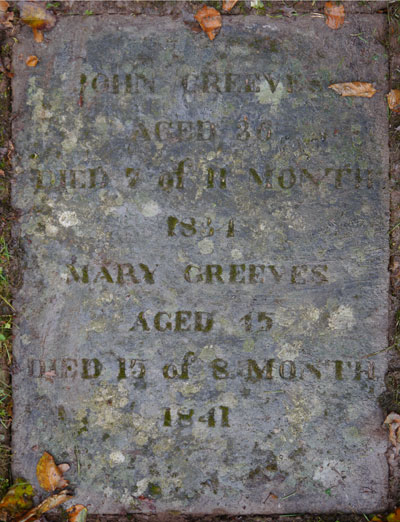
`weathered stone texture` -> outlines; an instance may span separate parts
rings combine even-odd
[[[61,19],[42,45],[34,43],[29,28],[24,29],[15,50],[14,107],[15,166],[14,205],[21,210],[20,231],[25,253],[24,285],[15,298],[20,320],[15,332],[14,413],[14,472],[34,481],[35,464],[44,449],[72,465],[71,480],[77,487],[77,500],[99,513],[173,510],[196,513],[269,513],[345,511],[369,512],[386,506],[387,475],[386,438],[377,399],[384,389],[386,353],[366,357],[386,347],[387,314],[388,214],[385,49],[373,40],[385,17],[357,16],[338,31],[329,30],[322,19],[307,16],[294,21],[239,16],[223,20],[223,28],[214,42],[168,18],[88,17],[74,16]],[[357,80],[374,82],[379,92],[371,99],[341,98],[327,87],[332,83]],[[36,53],[40,64],[34,69],[24,66],[27,55]]]

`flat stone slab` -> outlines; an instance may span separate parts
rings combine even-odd
[[[69,477],[76,489],[76,500],[97,513],[147,512],[234,513],[372,512],[387,507],[388,470],[385,456],[387,437],[377,399],[384,390],[387,353],[373,354],[387,347],[388,235],[388,161],[385,93],[387,68],[385,50],[374,38],[385,25],[385,16],[356,16],[335,32],[321,18],[303,17],[293,21],[253,16],[223,17],[223,28],[213,43],[182,22],[164,17],[78,16],[62,17],[43,45],[34,43],[30,28],[23,29],[14,53],[15,173],[13,203],[21,212],[18,231],[24,251],[24,281],[14,303],[20,317],[15,331],[13,471],[36,484],[35,466],[43,450],[72,465]],[[372,81],[379,92],[372,98],[341,98],[327,86],[344,81]],[[36,68],[27,67],[24,60],[33,53],[40,59]]]

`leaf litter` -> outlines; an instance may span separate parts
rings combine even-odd
[[[345,14],[344,5],[329,1],[325,3],[324,11],[326,18],[326,25],[330,28],[336,30],[340,28],[344,24],[345,18]]]
[[[32,28],[35,41],[39,43],[43,42],[43,35],[42,31],[48,31],[53,28],[57,20],[55,15],[45,7],[45,2],[22,1],[18,3],[20,10],[21,21]]]
[[[228,12],[235,6],[238,1],[239,0],[224,0],[223,3],[223,7],[222,5],[223,10]]]
[[[219,32],[222,24],[222,20],[221,15],[215,8],[204,5],[202,8],[197,11],[194,17],[200,25],[203,30],[212,41],[215,38]]]
[[[8,10],[9,6],[8,2],[4,0],[0,0],[0,28],[6,29],[14,27],[12,23],[11,23],[14,18],[14,13],[9,11]]]
[[[393,412],[388,415],[384,421],[384,425],[389,425],[389,440],[395,448],[397,453],[400,440],[400,415]]]
[[[81,504],[77,504],[68,509],[67,508],[68,520],[70,522],[85,522],[87,515],[87,508]]]
[[[30,67],[36,67],[36,64],[37,66],[39,60],[38,60],[37,56],[33,55],[30,55],[26,60],[26,65]]]
[[[357,97],[364,97],[371,98],[377,92],[371,83],[365,82],[347,82],[343,83],[331,84],[328,88],[333,89],[337,93],[344,97],[348,96]]]
[[[387,98],[387,100],[389,109],[396,113],[400,113],[400,89],[393,89],[388,93]]]
[[[69,483],[63,477],[63,473],[69,470],[70,468],[68,464],[62,464],[59,466],[56,465],[53,457],[48,452],[44,452],[37,465],[37,469],[36,471],[37,477],[40,487],[46,491],[53,491],[57,489],[61,489],[67,487]]]
[[[40,487],[46,491],[53,493],[36,506],[33,505],[34,490],[31,484],[20,478],[16,480],[15,484],[11,487],[0,502],[0,519],[9,522],[33,522],[39,520],[42,515],[48,511],[73,498],[73,493],[68,487],[69,483],[62,475],[70,469],[70,464],[65,463],[57,465],[52,455],[45,451],[37,464],[36,474]],[[87,508],[80,503],[69,508],[67,512],[69,522],[85,522],[87,515]]]

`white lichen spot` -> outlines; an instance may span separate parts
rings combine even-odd
[[[110,487],[108,486],[103,489],[103,493],[106,498],[112,497],[114,494],[114,490]]]
[[[138,501],[137,500],[134,496],[132,496],[128,489],[124,489],[123,493],[120,498],[120,500],[121,504],[132,507],[136,507]]]
[[[312,306],[307,308],[304,314],[305,318],[306,319],[311,322],[317,322],[320,316],[320,310],[317,308]]]
[[[151,200],[144,204],[142,208],[141,213],[146,217],[153,217],[157,215],[161,212],[161,210],[156,201]]]
[[[71,211],[65,211],[60,213],[58,217],[59,223],[63,226],[67,228],[72,226],[76,226],[79,222],[75,212]]]
[[[32,114],[32,119],[39,127],[39,133],[44,135],[47,132],[49,123],[53,116],[52,112],[45,108],[44,99],[45,101],[45,94],[44,90],[36,86],[36,80],[33,76],[29,80],[28,94],[27,105],[31,106],[33,107]]]
[[[219,380],[221,381],[217,381],[217,383],[215,385],[215,389],[220,392],[224,392],[226,389],[227,385],[225,380]]]
[[[231,251],[231,255],[233,259],[238,260],[242,259],[243,257],[243,255],[241,251],[237,249],[232,249]]]
[[[344,465],[340,461],[334,460],[324,460],[323,462],[315,472],[313,478],[313,480],[320,482],[325,488],[327,488],[335,486],[342,482],[344,477],[345,472]]]
[[[299,355],[303,346],[303,344],[299,341],[297,341],[292,344],[288,343],[282,343],[282,347],[280,349],[277,353],[280,359],[294,361]]]
[[[186,397],[188,397],[197,393],[202,389],[202,385],[201,383],[197,384],[189,383],[179,383],[179,390],[182,395]]]
[[[233,407],[237,406],[238,402],[237,395],[231,392],[227,392],[222,394],[221,393],[220,398],[221,404],[226,404],[232,407]]]
[[[200,353],[198,358],[205,362],[209,362],[216,358],[216,354],[215,347],[214,345],[206,345]]]
[[[142,433],[140,433],[134,437],[134,440],[135,442],[138,446],[142,446],[146,445],[149,439],[149,438],[146,434]]]
[[[179,250],[176,255],[177,255],[177,260],[182,263],[184,263],[188,261],[189,259],[185,253],[183,251]]]
[[[55,226],[51,224],[47,223],[45,226],[46,230],[46,234],[54,237],[58,235],[59,229]]]
[[[136,489],[137,487],[136,494],[138,496],[143,495],[143,494],[146,490],[148,486],[149,480],[145,478],[141,480],[136,483]]]
[[[353,310],[350,306],[342,305],[335,311],[331,313],[331,315],[328,321],[328,324],[331,329],[337,330],[341,330],[350,329],[354,326],[356,322],[354,316]]]
[[[246,339],[243,344],[243,350],[246,352],[251,352],[254,350],[255,344],[254,340],[252,339]]]
[[[273,91],[269,83],[265,80],[261,82],[259,87],[260,89],[258,93],[256,93],[259,103],[264,104],[268,104],[275,108],[280,104],[282,100],[287,94],[286,90],[282,83],[278,83]]]
[[[116,465],[121,464],[125,461],[125,457],[121,451],[113,451],[112,453],[111,451],[109,458],[111,465]]]
[[[212,240],[208,239],[202,239],[198,244],[199,251],[203,254],[211,254],[214,250],[214,244]]]

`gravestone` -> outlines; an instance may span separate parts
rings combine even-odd
[[[214,42],[190,30],[181,19],[116,16],[63,16],[42,44],[34,44],[30,29],[24,27],[15,48],[13,94],[15,155],[14,206],[20,210],[19,232],[24,253],[24,280],[14,302],[20,318],[15,333],[13,471],[36,484],[35,466],[43,450],[72,465],[68,477],[76,488],[75,501],[88,505],[92,513],[152,512],[217,513],[369,512],[387,507],[388,470],[385,455],[387,443],[378,401],[384,385],[387,343],[388,237],[388,161],[385,95],[387,66],[385,50],[374,38],[385,22],[383,15],[350,17],[340,31],[331,31],[321,18],[304,17],[291,21],[252,16],[224,17],[222,30]],[[334,82],[372,81],[379,92],[372,98],[342,98],[327,87]],[[36,68],[25,67],[25,59],[32,53],[40,59]]]

